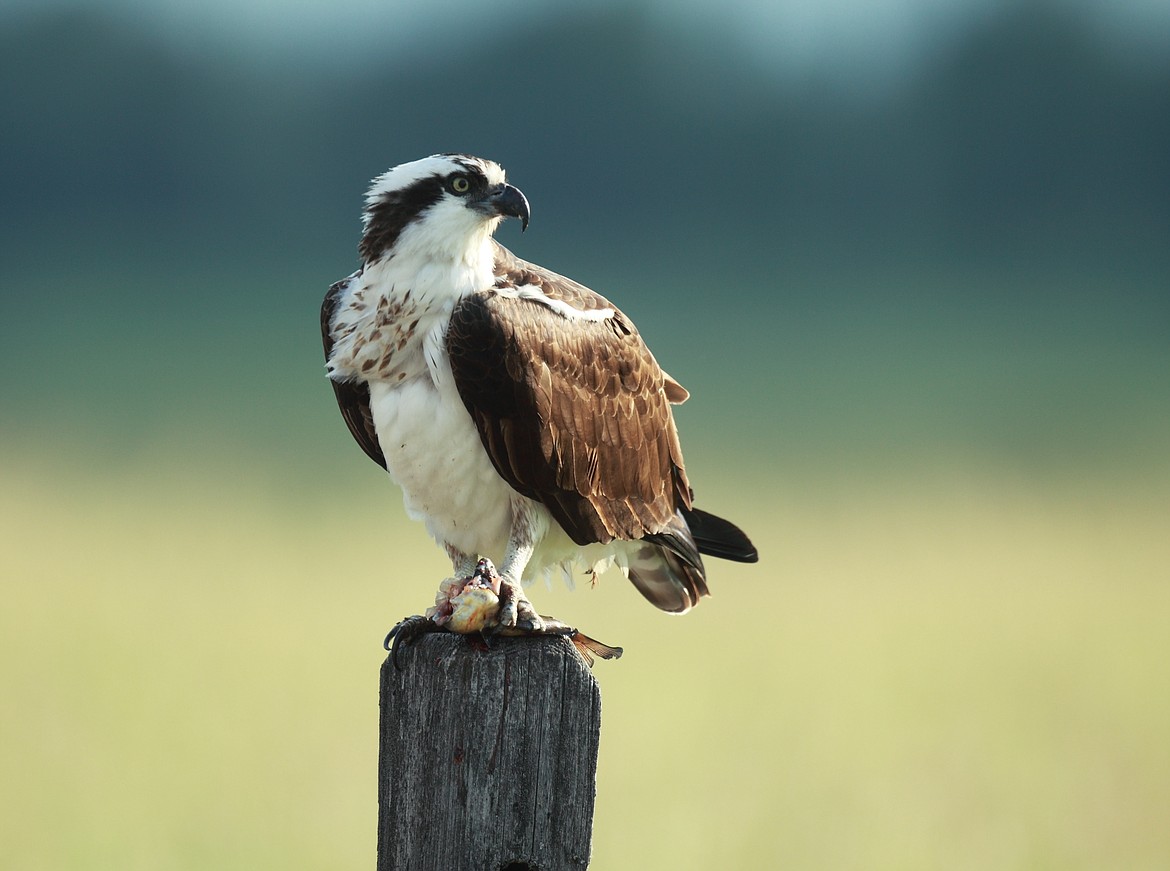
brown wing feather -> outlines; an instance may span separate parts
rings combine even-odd
[[[370,408],[369,390],[364,383],[355,381],[341,382],[330,379],[343,418],[349,430],[358,444],[369,457],[385,469],[386,462],[377,439]],[[333,346],[331,324],[342,291],[353,276],[333,284],[324,299],[321,310],[321,330],[325,360],[329,360]]]
[[[614,306],[582,285],[514,258],[502,248],[497,264],[498,288],[466,297],[454,309],[446,339],[456,385],[497,471],[518,491],[543,503],[577,544],[639,539],[668,528],[680,506],[690,507],[690,493],[668,395],[667,378],[632,325],[619,311],[604,322],[566,318],[539,302],[499,293],[509,287],[530,285],[585,312]]]

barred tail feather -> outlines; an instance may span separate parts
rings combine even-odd
[[[755,547],[740,529],[728,521],[698,509],[681,509],[668,529],[628,544],[625,556],[629,578],[645,598],[661,610],[681,614],[696,606],[702,597],[709,595],[701,554],[742,562],[755,562],[759,559]]]
[[[685,613],[695,606],[702,597],[708,595],[702,565],[695,566],[682,559],[678,554],[664,546],[647,540],[632,542],[628,554],[628,575],[633,584],[644,597],[659,609],[676,614]]]

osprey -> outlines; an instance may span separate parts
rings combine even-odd
[[[609,301],[581,284],[518,258],[492,238],[504,217],[517,217],[525,229],[531,216],[528,201],[495,162],[461,154],[440,154],[395,167],[374,180],[365,199],[360,270],[330,287],[320,314],[326,366],[344,420],[359,445],[401,487],[407,513],[424,524],[451,559],[456,578],[472,576],[482,555],[500,566],[499,628],[539,632],[543,625],[520,586],[531,579],[581,570],[593,576],[615,564],[650,602],[667,612],[684,613],[708,593],[701,553],[751,563],[758,557],[749,539],[731,523],[695,508],[670,405],[687,399],[687,391],[661,369],[631,321]]]

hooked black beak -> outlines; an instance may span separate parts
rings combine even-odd
[[[481,209],[492,215],[509,216],[521,219],[522,231],[527,229],[530,218],[530,207],[525,195],[517,188],[509,184],[502,184],[490,190],[484,198],[480,201]]]

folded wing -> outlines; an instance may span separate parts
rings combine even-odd
[[[498,246],[496,288],[464,297],[453,311],[446,341],[457,389],[499,474],[521,493],[544,504],[576,544],[639,539],[667,530],[680,507],[690,509],[690,492],[670,404],[672,398],[685,398],[686,392],[664,373],[630,321],[607,300],[582,285],[523,261]]]

